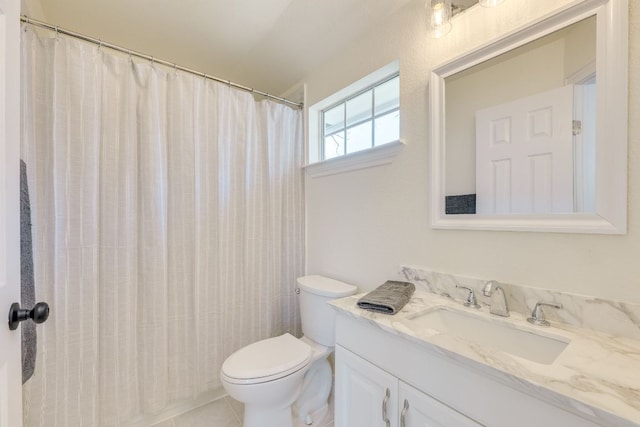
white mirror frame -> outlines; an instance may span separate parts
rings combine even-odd
[[[586,0],[570,5],[523,28],[517,30],[495,41],[437,67],[430,74],[430,87],[429,94],[431,126],[431,224],[433,228],[456,229],[556,232],[575,233],[626,234],[627,221],[628,69],[628,0]],[[596,54],[597,98],[596,187],[595,213],[540,214],[532,215],[512,214],[508,215],[445,214],[445,159],[446,153],[445,130],[445,78],[527,43],[593,15],[597,15],[597,50]]]

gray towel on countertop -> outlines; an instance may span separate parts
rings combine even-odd
[[[401,310],[409,301],[415,290],[415,285],[409,282],[393,281],[388,281],[374,290],[366,294],[358,300],[357,305],[359,308],[387,314],[394,314]]]
[[[31,215],[30,202],[27,178],[26,164],[21,159],[20,164],[20,252],[21,274],[21,307],[25,309],[32,309],[35,304],[35,289],[33,257],[31,223]],[[36,324],[31,321],[21,322],[22,352],[22,379],[23,385],[33,374],[35,369],[36,355]]]

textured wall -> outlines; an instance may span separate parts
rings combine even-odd
[[[29,18],[46,21],[46,17],[43,11],[42,5],[40,0],[21,0],[21,12],[20,10],[21,15],[25,15],[29,17]]]
[[[620,236],[541,233],[432,230],[429,225],[429,144],[427,80],[429,70],[443,62],[572,2],[567,0],[508,0],[496,9],[475,8],[454,19],[454,30],[440,41],[429,38],[426,26],[426,13],[420,0],[412,2],[355,42],[345,45],[343,51],[306,78],[308,105],[312,105],[332,93],[395,59],[400,60],[402,121],[401,136],[407,145],[392,164],[320,178],[306,178],[307,217],[307,268],[309,273],[321,273],[357,284],[364,290],[373,288],[388,278],[395,277],[400,264],[422,266],[433,270],[613,299],[640,302],[640,91],[640,1],[630,0],[629,186],[628,235]]]

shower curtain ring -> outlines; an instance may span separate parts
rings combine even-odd
[[[55,29],[56,42],[57,41],[59,40],[59,28],[56,24]]]

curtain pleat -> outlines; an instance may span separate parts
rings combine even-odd
[[[23,33],[22,157],[27,164],[32,200],[35,273],[37,298],[51,302],[50,320],[39,328],[38,358],[34,377],[23,386],[25,426],[122,426],[141,416],[157,414],[172,403],[220,388],[219,372],[224,359],[235,350],[257,340],[287,332],[300,336],[295,279],[303,273],[304,227],[302,172],[303,153],[301,112],[273,102],[256,102],[250,94],[195,76],[115,54],[90,44],[62,36],[48,38],[27,27]]]

